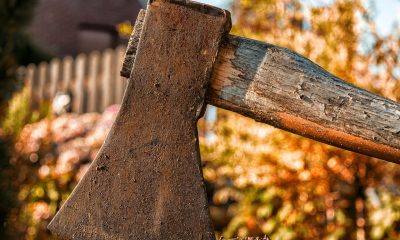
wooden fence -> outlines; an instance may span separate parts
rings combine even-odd
[[[31,64],[24,68],[22,72],[25,80],[25,84],[30,87],[32,105],[35,109],[45,101],[52,101],[57,92],[68,92],[72,97],[72,112],[78,113],[93,112],[101,112],[109,105],[121,102],[125,88],[127,83],[127,79],[121,77],[120,72],[125,52],[125,47],[121,46],[115,49],[108,49],[101,52],[95,51],[88,54],[80,54],[75,58],[68,56],[61,59],[57,58],[53,59],[49,63],[43,62],[37,65]]]

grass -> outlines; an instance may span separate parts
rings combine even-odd
[[[25,125],[39,120],[50,115],[51,111],[49,103],[43,103],[39,109],[40,110],[34,111],[31,109],[30,92],[28,87],[26,87],[20,92],[15,94],[10,101],[4,118],[0,126],[4,135],[8,136],[14,139],[16,139],[21,131]]]

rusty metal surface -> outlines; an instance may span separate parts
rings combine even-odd
[[[225,11],[209,7],[206,13],[184,5],[158,1],[152,1],[147,10],[133,70],[130,79],[118,117],[97,157],[84,177],[49,225],[50,231],[64,239],[215,239],[208,210],[201,170],[196,123],[203,109],[205,92],[208,85],[212,67],[216,57],[221,37],[229,25],[229,15]]]

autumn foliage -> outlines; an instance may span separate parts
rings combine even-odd
[[[266,233],[273,239],[400,239],[400,205],[399,185],[400,169],[397,165],[388,163],[325,145],[266,126],[225,111],[220,111],[218,121],[213,128],[217,136],[215,142],[203,145],[204,175],[210,181],[215,183],[216,189],[213,199],[215,204],[222,206],[230,202],[225,213],[231,217],[227,226],[221,229],[223,234],[228,237],[239,236],[261,236]],[[391,35],[382,38],[377,32],[369,12],[362,1],[349,1],[341,0],[327,6],[311,8],[296,0],[267,1],[255,0],[235,1],[233,14],[236,18],[233,30],[235,34],[257,39],[288,48],[306,56],[332,73],[354,84],[397,101],[400,99],[399,63],[400,29],[394,29]]]
[[[228,238],[247,236],[270,236],[272,240],[286,239],[400,239],[400,166],[339,149],[282,131],[226,111],[218,110],[217,120],[213,123],[200,121],[201,143],[201,152],[203,163],[203,172],[210,200],[210,210],[217,236]],[[378,34],[370,12],[361,0],[339,0],[329,5],[317,7],[307,7],[298,0],[238,0],[233,3],[234,34],[256,39],[291,49],[309,58],[334,74],[356,85],[396,101],[400,101],[400,29],[395,27],[390,35],[382,36]],[[45,227],[62,203],[82,176],[102,144],[119,107],[113,106],[103,114],[67,115],[56,118],[47,118],[39,122],[25,126],[17,139],[11,161],[14,168],[14,184],[18,190],[18,206],[13,209],[6,223],[17,239],[52,239]]]

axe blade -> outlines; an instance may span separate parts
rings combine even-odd
[[[209,215],[201,168],[196,123],[201,114],[204,104],[205,93],[222,35],[229,29],[230,23],[229,13],[224,10],[185,1],[168,1],[157,0],[149,2],[131,76],[120,111],[108,136],[91,167],[49,225],[49,229],[55,234],[64,239],[214,239],[214,233]]]

